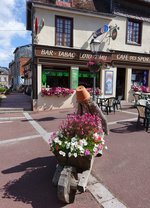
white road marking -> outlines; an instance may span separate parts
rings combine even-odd
[[[119,110],[118,111],[129,114],[138,115],[138,113],[134,112],[127,111]]]
[[[108,122],[108,125],[111,125],[116,124],[120,122],[130,121],[134,121],[138,119],[136,118],[133,118],[129,119],[119,120],[112,122]]]
[[[24,112],[24,114],[26,118],[29,122],[35,129],[43,138],[46,143],[48,143],[48,141],[50,137],[50,135],[54,132],[49,133],[36,122],[27,112]]]
[[[13,121],[0,121],[0,124],[3,123],[1,124],[6,123],[11,123]]]
[[[25,117],[3,117],[5,118],[0,118],[0,122],[1,121],[14,120],[25,119]]]
[[[28,140],[41,137],[41,135],[31,135],[33,136],[29,136],[17,138],[9,139],[0,141],[0,145],[5,144],[17,142],[21,141]]]

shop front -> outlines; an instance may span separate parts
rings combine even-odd
[[[114,51],[112,52],[98,52],[95,56],[91,51],[87,50],[82,50],[66,48],[42,46],[36,45],[34,51],[34,64],[35,66],[32,79],[33,83],[33,110],[46,110],[57,109],[72,108],[76,106],[75,88],[79,85],[84,85],[87,89],[92,89],[93,85],[93,76],[96,76],[96,88],[101,89],[102,94],[109,97],[111,96],[114,97],[119,93],[123,94],[123,99],[128,100],[129,94],[134,76],[136,70],[140,70],[144,72],[145,76],[146,84],[150,84],[150,75],[149,71],[150,61],[150,57],[147,55],[143,55],[126,53]],[[89,71],[87,63],[93,56],[104,62],[105,67],[97,73],[95,74]]]
[[[112,63],[115,67],[116,66],[117,71],[116,86],[116,96],[122,96],[123,99],[127,101],[132,102],[134,98],[133,97],[133,93],[134,93],[132,89],[134,86],[141,87],[146,87],[150,86],[150,55],[148,54],[141,54],[128,52],[124,52],[114,51],[112,55]]]
[[[71,108],[76,106],[75,90],[78,85],[83,85],[87,88],[92,92],[93,82],[93,77],[96,76],[96,88],[101,89],[102,83],[102,70],[98,73],[94,74],[89,71],[87,64],[88,60],[93,57],[92,52],[87,50],[79,50],[54,47],[36,46],[35,49],[35,60],[37,71],[37,84],[36,89],[32,89],[38,92],[36,96],[34,92],[34,96],[33,99],[34,109],[40,110],[64,108]],[[111,53],[101,53],[96,55],[98,59],[102,60],[106,63],[110,63]]]

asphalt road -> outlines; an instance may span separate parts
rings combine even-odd
[[[64,110],[34,113],[36,112],[1,113],[0,116],[0,196],[0,207],[3,208],[26,208],[30,207],[37,208],[52,208],[67,207],[76,208],[93,207],[97,208],[102,206],[98,202],[93,192],[88,190],[84,193],[76,195],[75,200],[73,204],[65,205],[58,201],[57,196],[57,189],[53,187],[51,181],[55,170],[56,164],[55,158],[49,150],[49,147],[47,141],[51,132],[57,129],[62,120],[66,118],[67,114],[73,112],[73,108]],[[119,208],[122,206],[115,206],[112,201],[116,199],[127,207],[130,208],[150,208],[150,179],[149,175],[150,171],[150,128],[147,134],[141,124],[138,128],[136,125],[137,113],[136,109],[132,108],[130,104],[124,103],[122,112],[118,111],[115,113],[110,113],[107,117],[109,123],[110,133],[107,137],[105,137],[108,150],[105,150],[103,156],[99,158],[95,158],[94,164],[92,170],[92,174],[97,180],[101,184],[114,196],[111,200],[101,201],[104,207]],[[111,206],[108,202],[112,202]]]

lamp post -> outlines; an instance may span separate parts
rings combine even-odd
[[[100,45],[100,41],[93,38],[90,43],[90,48],[92,52],[96,57],[97,59],[97,53],[99,50]],[[93,74],[93,101],[96,101],[95,91],[96,87],[96,74],[99,70],[100,69],[93,68],[89,70],[91,71],[90,72],[94,73]]]

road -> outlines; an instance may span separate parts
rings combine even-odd
[[[107,117],[109,123],[110,133],[107,137],[105,137],[108,150],[105,150],[103,156],[95,159],[92,171],[92,175],[97,182],[89,181],[88,190],[84,193],[76,195],[74,204],[65,205],[58,201],[57,196],[57,189],[53,187],[51,182],[56,166],[56,160],[52,153],[49,151],[48,140],[50,133],[56,130],[61,122],[66,118],[67,114],[74,111],[70,109],[56,111],[44,112],[36,112],[26,111],[15,113],[1,113],[0,116],[0,187],[0,200],[1,208],[26,208],[30,207],[37,208],[56,208],[60,207],[75,208],[93,207],[97,208],[102,206],[106,208],[119,208],[123,207],[134,208],[148,208],[150,203],[150,180],[149,176],[150,170],[150,156],[149,152],[150,142],[150,134],[145,132],[142,126],[136,127],[137,111],[128,104],[124,104],[123,111],[112,112]],[[107,198],[104,194],[103,188],[106,188]]]

